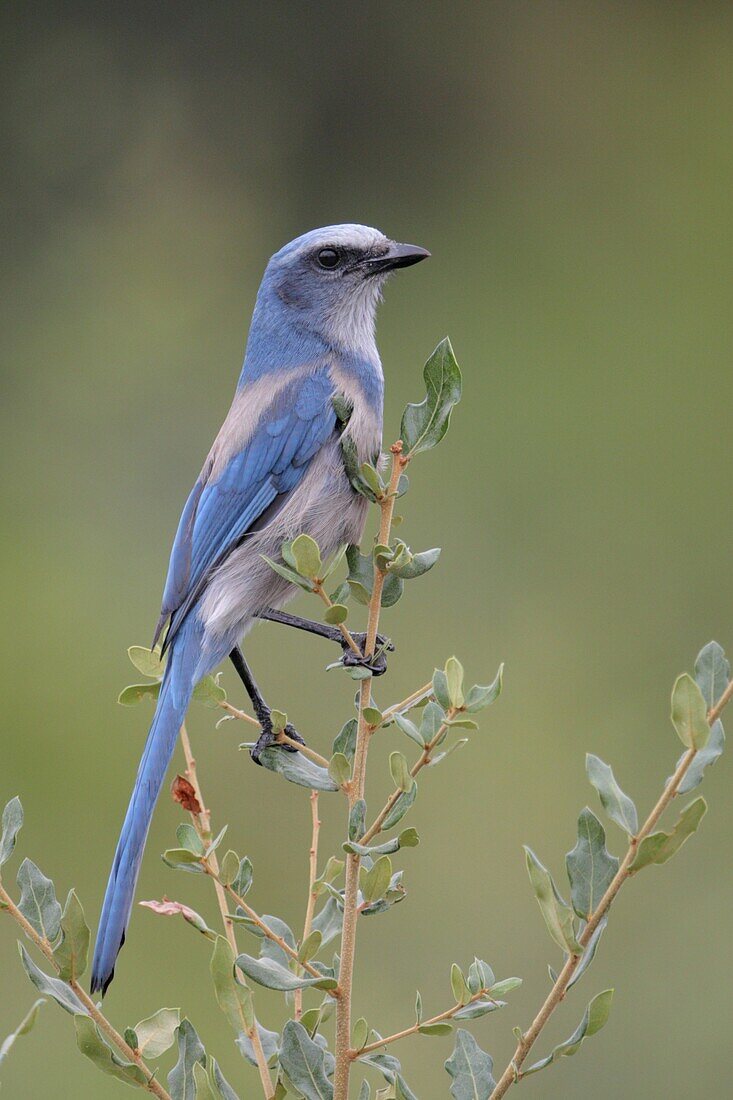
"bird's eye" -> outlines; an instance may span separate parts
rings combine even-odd
[[[318,252],[317,257],[319,265],[323,268],[331,270],[337,267],[340,261],[340,256],[337,250],[332,248],[323,248]]]

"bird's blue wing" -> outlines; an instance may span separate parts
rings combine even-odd
[[[303,477],[311,460],[337,429],[337,418],[332,404],[333,382],[324,370],[293,380],[267,407],[246,444],[232,457],[220,475],[213,480],[210,467],[204,468],[183,510],[172,552],[157,635],[168,617],[170,624],[163,648],[170,643],[189,609],[203,591],[211,571],[222,562],[267,510],[286,498]]]

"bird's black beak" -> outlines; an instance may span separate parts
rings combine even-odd
[[[380,256],[370,258],[364,261],[364,266],[368,275],[380,273],[414,265],[425,259],[430,257],[431,253],[425,249],[415,245],[391,242],[385,253]]]

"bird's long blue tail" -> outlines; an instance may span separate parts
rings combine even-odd
[[[103,994],[112,980],[117,956],[123,944],[132,906],[138,876],[152,815],[194,687],[193,669],[200,651],[197,638],[186,631],[178,640],[169,659],[158,700],[155,715],[150,729],[116,850],[105,894],[96,942],[91,981],[91,993],[101,990]]]

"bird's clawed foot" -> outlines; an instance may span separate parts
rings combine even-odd
[[[258,765],[262,764],[260,756],[264,749],[274,746],[289,752],[298,752],[297,748],[281,741],[273,726],[269,712],[258,716],[262,732],[256,743],[250,750],[251,759]],[[284,733],[292,740],[304,745],[305,741],[292,724],[288,723],[284,728]]]
[[[361,650],[361,655],[357,655],[343,638],[339,640],[344,652],[342,660],[345,667],[362,667],[367,669],[375,676],[382,676],[387,670],[387,662],[386,653],[394,651],[395,646],[388,638],[378,634],[376,638],[376,646],[374,655],[368,658],[364,654],[367,637],[366,633],[353,633],[352,637]]]

